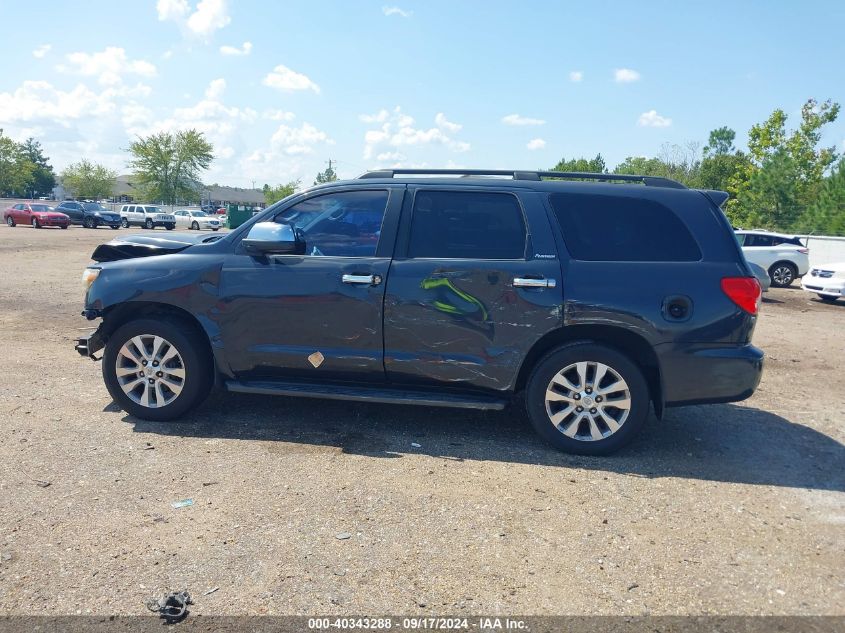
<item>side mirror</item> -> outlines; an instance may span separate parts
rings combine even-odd
[[[305,242],[298,238],[292,225],[273,222],[261,222],[252,226],[246,236],[241,243],[246,251],[252,255],[287,254],[301,255],[305,253]]]

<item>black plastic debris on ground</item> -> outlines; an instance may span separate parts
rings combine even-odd
[[[189,614],[188,605],[193,604],[190,595],[187,591],[169,593],[159,600],[152,599],[145,604],[150,611],[159,613],[159,617],[165,620],[165,624],[174,624],[183,620]]]

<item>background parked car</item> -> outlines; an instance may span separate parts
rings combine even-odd
[[[84,226],[86,228],[96,228],[100,226],[107,226],[113,229],[120,228],[120,216],[102,204],[95,202],[64,201],[55,209],[69,216],[71,223]]]
[[[809,249],[795,236],[759,230],[737,230],[736,235],[747,261],[758,264],[768,271],[772,287],[789,287],[794,280],[806,274],[809,269]]]
[[[210,216],[206,213],[202,211],[190,210],[177,210],[174,214],[177,226],[186,227],[193,230],[208,229],[216,231],[221,227],[220,216]]]
[[[802,286],[805,290],[815,293],[825,302],[834,302],[841,297],[845,297],[845,262],[825,264],[811,269],[809,274],[802,279]]]
[[[36,203],[20,203],[7,208],[4,212],[4,220],[8,226],[13,227],[17,224],[28,224],[36,228],[41,228],[45,226],[58,226],[63,229],[67,229],[70,223],[70,218],[64,213],[58,212],[48,205]]]
[[[767,271],[759,265],[752,262],[748,262],[750,268],[760,284],[762,292],[768,292],[771,284],[771,280]]]
[[[160,207],[153,205],[140,205],[129,204],[121,206],[120,214],[122,227],[127,228],[133,225],[141,226],[148,229],[153,229],[158,226],[163,226],[168,230],[175,229],[176,219],[174,215],[163,211]]]

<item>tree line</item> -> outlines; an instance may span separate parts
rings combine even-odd
[[[736,132],[727,126],[712,130],[704,147],[693,141],[683,145],[664,144],[656,158],[628,157],[610,171],[600,153],[595,158],[563,159],[552,169],[558,171],[648,175],[671,178],[693,188],[723,190],[731,195],[724,208],[734,226],[801,233],[845,235],[845,159],[838,154],[835,147],[821,147],[821,135],[824,127],[835,121],[841,106],[829,100],[822,103],[810,98],[802,107],[800,120],[794,128],[787,129],[787,114],[778,108],[764,121],[751,127],[748,133],[747,152],[735,148]]]

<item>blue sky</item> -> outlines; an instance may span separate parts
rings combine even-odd
[[[301,179],[307,185],[332,157],[342,177],[352,177],[369,168],[393,166],[549,168],[561,158],[603,154],[610,167],[631,155],[655,156],[664,143],[706,142],[709,130],[726,124],[736,130],[740,147],[750,127],[781,106],[796,125],[801,105],[809,97],[845,102],[845,2],[626,2],[324,1],[190,0],[25,2],[0,0],[0,20],[6,34],[0,83],[0,126],[13,138],[37,137],[58,169],[85,156],[125,173],[128,145],[137,134],[194,127],[204,131],[215,145],[216,159],[205,180],[239,187]],[[845,115],[824,133],[823,143],[845,150]]]

